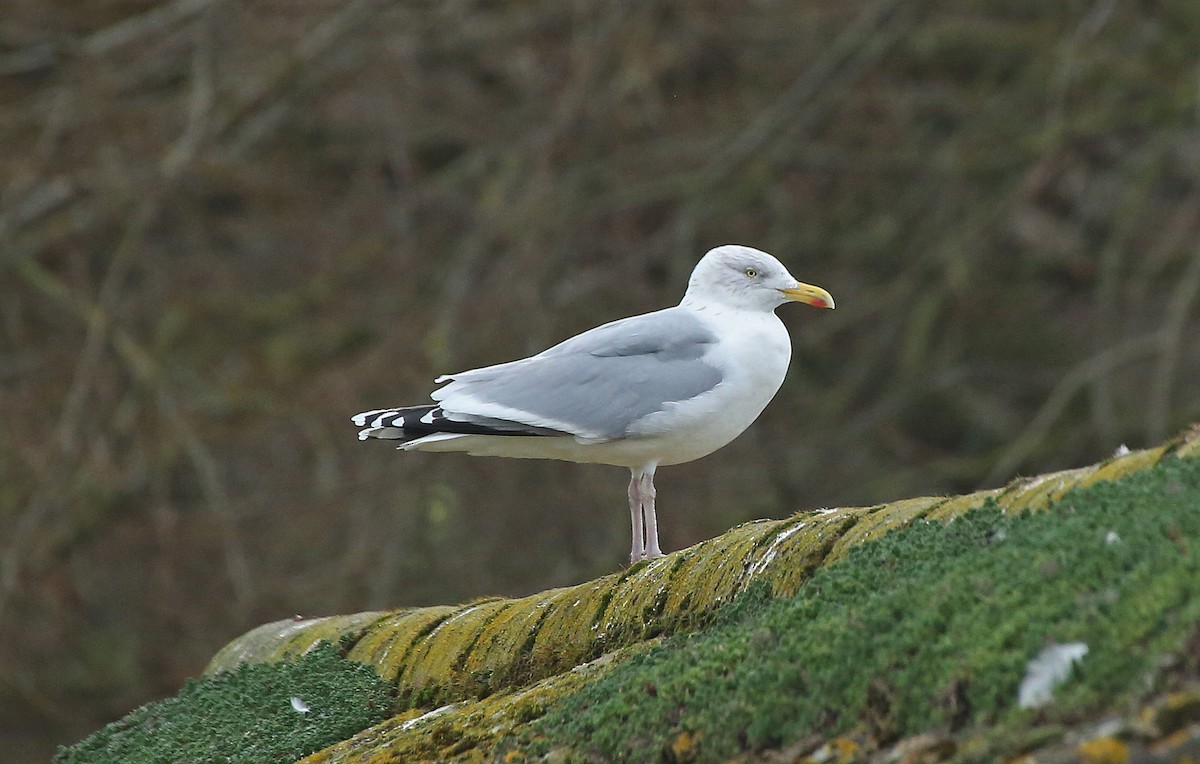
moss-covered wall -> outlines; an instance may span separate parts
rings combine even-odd
[[[844,558],[850,548],[921,518],[948,520],[992,501],[1009,513],[1043,508],[1067,491],[1127,475],[1155,464],[1167,454],[1194,454],[1199,446],[1193,436],[1155,448],[1118,455],[1100,464],[1015,481],[1005,488],[952,497],[921,497],[873,507],[837,508],[800,512],[784,520],[750,522],[701,544],[590,582],[517,599],[487,599],[464,604],[302,620],[290,619],[262,626],[224,647],[209,664],[209,674],[247,662],[272,661],[299,654],[324,640],[351,644],[346,657],[370,664],[397,686],[399,708],[430,708],[523,686],[561,673],[606,654],[653,637],[695,629],[754,582],[766,582],[777,596],[790,596],[822,565]]]
[[[357,683],[362,667],[390,691],[385,719],[311,754],[307,764],[539,758],[711,760],[782,746],[817,746],[803,725],[818,717],[822,731],[844,733],[822,757],[873,745],[878,751],[933,724],[941,753],[971,749],[984,758],[1040,745],[1066,745],[1068,723],[1078,739],[1098,738],[1082,720],[1149,691],[1168,691],[1200,680],[1200,664],[1187,654],[1200,629],[1200,599],[1193,590],[1200,566],[1191,549],[1200,549],[1200,427],[1156,449],[1124,453],[1088,467],[1015,481],[1005,488],[948,498],[918,498],[881,506],[807,511],[781,521],[747,523],[714,540],[591,582],[523,598],[283,621],[258,627],[226,646],[209,664],[209,678],[179,697],[204,696],[203,710],[178,702],[145,708],[62,755],[64,762],[88,764],[181,717],[288,696],[286,677],[311,672],[294,668],[319,655],[331,676],[347,674],[327,660],[332,642]],[[1014,709],[1017,674],[1046,638],[1092,638],[1091,671],[1049,716]],[[1146,714],[1120,728],[1129,740],[1151,740],[1150,728],[1176,733],[1191,717],[1188,692],[1147,700]],[[349,700],[354,719],[380,710],[355,706],[344,680],[335,681],[337,698],[312,697],[276,735],[282,763],[311,712],[329,715],[333,700]],[[242,678],[248,667],[266,668],[259,688]],[[206,717],[207,724],[175,727],[204,730],[230,723]],[[1051,507],[1038,525],[1017,519]],[[904,680],[916,665],[924,680]],[[996,553],[996,539],[1014,542]]]

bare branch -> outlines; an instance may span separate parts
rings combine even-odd
[[[87,55],[99,55],[132,42],[161,33],[173,26],[208,8],[221,0],[175,0],[175,2],[158,6],[93,33],[81,45],[82,52]]]
[[[158,364],[128,333],[111,324],[107,314],[101,307],[74,293],[53,275],[31,260],[27,259],[18,263],[16,271],[34,288],[68,308],[90,327],[100,325],[96,336],[110,334],[119,356],[137,380],[155,393],[159,407],[168,423],[170,436],[182,446],[194,469],[208,508],[213,514],[222,533],[227,572],[238,608],[249,609],[255,596],[248,560],[224,486],[220,478],[216,459],[195,432],[171,391]],[[20,547],[12,547],[0,576],[0,610],[7,592],[11,591],[19,564]],[[32,530],[45,514],[44,505],[31,502],[21,522]]]
[[[70,180],[60,175],[38,184],[31,189],[18,204],[6,210],[0,211],[0,239],[5,238],[22,227],[61,207],[75,194],[75,189]]]
[[[1195,341],[1190,335],[1185,342],[1187,319],[1194,309],[1200,294],[1200,247],[1196,247],[1186,269],[1179,279],[1168,304],[1166,319],[1162,327],[1162,352],[1152,381],[1147,412],[1147,437],[1153,440],[1166,438],[1171,400],[1177,372],[1184,348]]]
[[[158,213],[159,207],[158,197],[150,197],[141,202],[131,216],[121,240],[115,250],[102,284],[97,302],[85,311],[83,318],[87,331],[71,383],[58,420],[56,435],[61,450],[65,453],[74,453],[78,443],[78,422],[93,383],[111,325],[109,314],[116,303],[126,276],[131,266],[134,253],[140,249],[146,228]],[[32,263],[26,260],[25,267],[32,267]]]
[[[210,8],[193,26],[192,85],[188,106],[188,116],[185,130],[167,152],[162,163],[162,173],[168,178],[174,178],[192,159],[208,132],[209,119],[215,100],[215,55],[213,39],[213,13]]]
[[[322,20],[298,40],[289,51],[277,58],[273,65],[265,65],[266,73],[259,76],[245,89],[243,97],[212,126],[212,135],[216,136],[228,133],[239,126],[253,121],[254,114],[271,111],[276,93],[289,85],[303,73],[308,71],[313,60],[322,55],[347,34],[374,16],[385,0],[352,0],[346,5]]]
[[[1014,470],[1037,449],[1053,426],[1077,394],[1095,380],[1108,374],[1114,369],[1153,354],[1162,348],[1165,335],[1162,330],[1129,340],[1104,350],[1081,362],[1061,378],[1024,430],[1001,454],[983,481],[982,485],[993,485],[1011,478]]]
[[[747,127],[722,150],[714,154],[690,188],[703,190],[715,187],[783,129],[798,130],[812,124],[823,112],[813,106],[820,96],[827,94],[835,81],[838,91],[860,77],[902,37],[911,24],[896,22],[897,9],[909,5],[900,0],[876,0],[857,16],[854,20],[792,84],[780,97],[751,121]],[[673,260],[673,270],[682,271],[693,256],[697,222],[704,215],[701,206],[703,192],[693,192],[686,207],[679,212],[674,236],[676,256]]]

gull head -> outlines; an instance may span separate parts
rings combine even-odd
[[[740,245],[723,245],[710,250],[699,262],[693,270],[683,304],[695,308],[718,306],[736,309],[770,311],[787,302],[799,302],[822,308],[834,308],[833,297],[824,289],[797,281],[777,259],[763,251]]]

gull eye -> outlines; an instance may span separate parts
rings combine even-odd
[[[757,269],[749,267],[744,270],[744,275],[750,278],[756,278],[759,274]]]

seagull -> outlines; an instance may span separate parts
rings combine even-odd
[[[664,556],[659,544],[653,478],[657,467],[688,462],[710,454],[739,436],[760,414],[782,385],[791,356],[790,337],[774,310],[787,301],[834,309],[834,298],[822,288],[797,281],[775,257],[754,248],[726,244],[708,251],[693,269],[683,300],[676,306],[607,323],[584,332],[529,358],[437,377],[431,404],[371,410],[353,416],[361,439],[397,440],[401,451],[464,452],[474,455],[549,459],[623,466],[632,472],[628,492],[632,528],[631,563]]]

